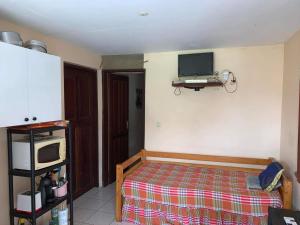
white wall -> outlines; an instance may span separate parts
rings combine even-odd
[[[286,42],[284,48],[284,69],[283,90],[282,113],[281,145],[281,152],[280,157],[282,162],[293,180],[293,200],[294,207],[300,210],[300,184],[298,183],[294,174],[297,169],[297,162],[298,140],[298,122],[299,100],[299,89],[300,67],[300,31],[291,38],[291,39]]]
[[[283,68],[283,45],[276,45],[272,46],[265,46],[238,48],[213,49],[215,56],[215,70],[230,69],[237,76],[239,87],[237,92],[233,94],[228,94],[221,88],[207,88],[197,92],[183,88],[180,97],[173,94],[174,88],[171,87],[171,81],[177,78],[177,54],[182,53],[198,52],[202,50],[196,51],[152,53],[145,54],[144,59],[150,61],[145,64],[146,74],[146,110],[145,133],[145,148],[149,150],[174,151],[178,152],[257,157],[272,157],[279,158],[280,146],[281,113]]]

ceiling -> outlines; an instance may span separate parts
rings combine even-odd
[[[178,50],[258,45],[281,43],[288,39],[294,33],[300,29],[300,0],[175,0],[25,0],[0,0],[0,17],[28,26],[49,35],[61,38],[83,46],[101,54],[126,54]],[[139,16],[143,12],[147,12],[149,16]]]

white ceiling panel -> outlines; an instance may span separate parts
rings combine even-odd
[[[175,0],[53,0],[0,0],[0,17],[34,28],[46,34],[62,38],[90,49],[101,54],[125,54],[175,50],[257,45],[281,43],[288,39],[295,32],[300,29],[300,0]],[[140,16],[140,12],[146,12],[150,14],[144,17]]]

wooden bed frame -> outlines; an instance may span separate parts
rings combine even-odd
[[[166,162],[171,163],[198,167],[202,167],[219,168],[231,170],[250,172],[259,172],[263,170],[261,169],[243,167],[237,166],[196,164],[190,163],[180,162],[176,162],[152,160],[147,160],[147,157],[156,158],[167,158],[171,159],[188,160],[198,161],[236,164],[240,164],[260,166],[265,166],[272,162],[272,158],[267,159],[238,157],[220,156],[207,155],[191,154],[180,153],[162,152],[141,150],[139,153],[133,156],[121,164],[116,165],[116,206],[115,210],[116,221],[120,222],[122,218],[122,195],[121,190],[124,179],[135,170],[143,164],[145,160],[153,162]],[[282,198],[284,208],[289,209],[292,207],[292,182],[284,173],[282,180],[282,185],[279,190]]]

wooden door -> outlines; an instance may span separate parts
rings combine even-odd
[[[107,83],[104,85],[105,89],[104,104],[107,103],[106,112],[104,112],[107,121],[103,121],[107,129],[105,140],[103,140],[108,149],[107,153],[107,157],[108,161],[104,160],[107,164],[107,174],[105,174],[107,180],[104,179],[104,185],[109,184],[114,182],[116,177],[116,164],[121,163],[128,158],[128,112],[129,108],[128,104],[129,98],[129,82],[128,77],[124,76],[116,75],[112,74],[108,74],[103,81]]]
[[[97,106],[98,108],[97,97],[97,71],[72,65],[65,64],[64,69],[64,81],[65,103],[65,119],[72,121],[73,133],[73,149],[74,163],[73,167],[74,195],[77,197],[92,188],[99,185],[98,160],[98,113]]]

